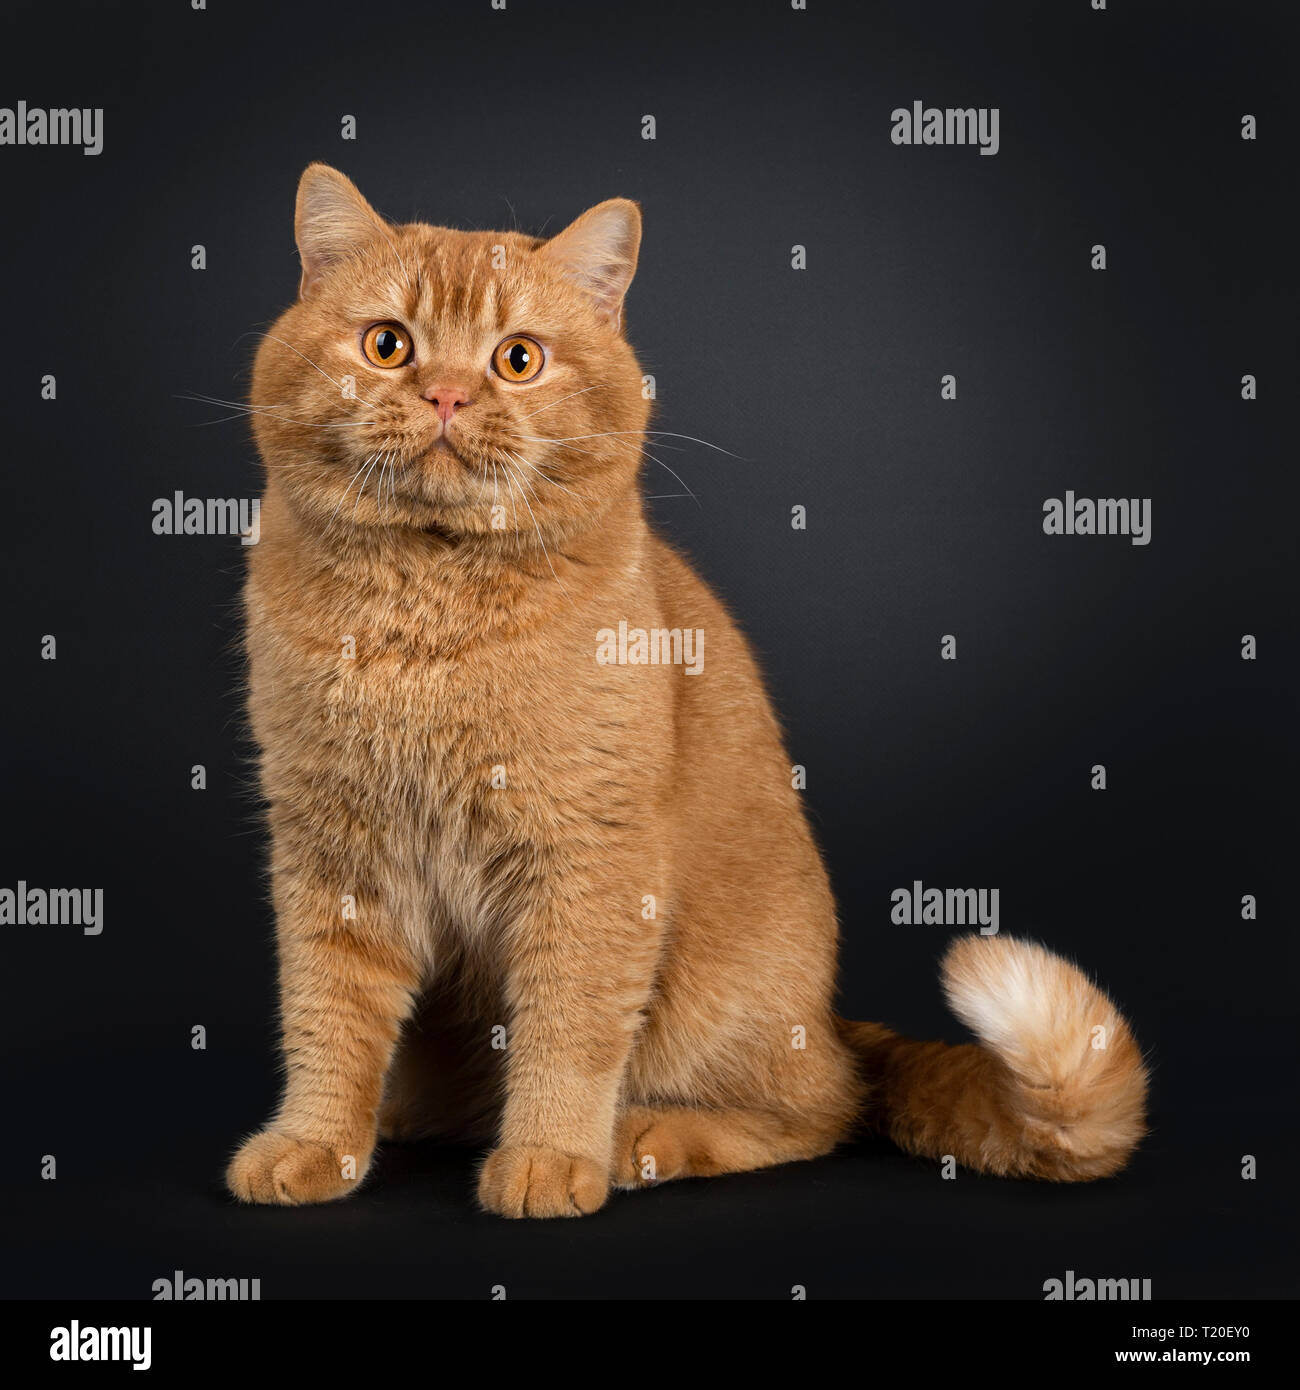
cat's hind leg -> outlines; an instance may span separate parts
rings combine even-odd
[[[616,1125],[612,1169],[612,1183],[621,1188],[636,1188],[671,1179],[739,1172],[822,1156],[842,1138],[846,1125],[830,1118],[738,1108],[714,1108],[666,1105],[632,1105],[620,1111]]]

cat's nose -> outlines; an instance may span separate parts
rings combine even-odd
[[[459,387],[451,385],[431,385],[422,392],[423,397],[433,405],[438,415],[445,425],[459,407],[471,403],[468,392]]]

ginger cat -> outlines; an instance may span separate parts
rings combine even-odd
[[[1127,1022],[1078,970],[1038,946],[997,937],[960,937],[942,966],[948,1000],[981,1041],[957,1047],[912,1041],[832,1013],[838,928],[831,894],[769,702],[745,638],[690,565],[647,525],[638,474],[649,411],[621,315],[641,240],[639,206],[617,198],[597,205],[552,239],[385,223],[341,173],[315,163],[303,173],[295,209],[301,291],[257,352],[251,411],[268,478],[246,591],[251,713],[272,835],[286,1085],[276,1116],[237,1151],[226,1176],[243,1201],[294,1204],[342,1198],[365,1176],[378,1136],[459,1135],[493,1145],[477,1179],[481,1205],[506,1217],[574,1216],[601,1208],[612,1189],[814,1158],[868,1124],[920,1156],[950,1155],[981,1172],[1061,1180],[1103,1177],[1122,1167],[1144,1131],[1145,1068]],[[658,662],[610,659],[607,635],[626,629],[706,635],[690,671],[665,637]]]

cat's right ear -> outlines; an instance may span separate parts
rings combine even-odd
[[[318,162],[307,166],[298,184],[295,214],[295,235],[302,266],[299,294],[301,298],[309,298],[321,276],[334,264],[361,245],[377,236],[388,235],[388,227],[350,180],[331,166]]]

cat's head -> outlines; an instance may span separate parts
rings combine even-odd
[[[305,517],[327,526],[413,526],[449,536],[563,534],[582,528],[635,486],[648,413],[638,364],[622,333],[623,301],[635,269],[640,237],[640,209],[624,198],[601,202],[547,241],[513,232],[466,232],[421,224],[389,225],[344,175],[315,163],[303,173],[298,190],[295,229],[302,266],[299,299],[264,337],[257,354],[251,403],[256,434],[270,476]]]

